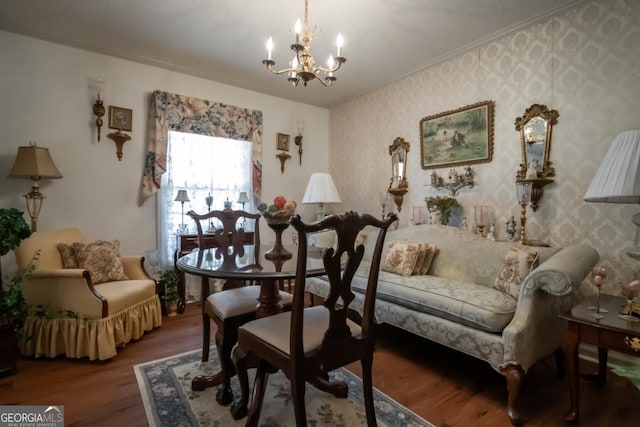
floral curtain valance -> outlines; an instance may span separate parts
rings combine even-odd
[[[147,151],[143,173],[139,202],[140,205],[160,188],[161,177],[166,171],[166,159],[168,135],[169,130],[175,131],[227,138],[252,142],[253,190],[255,199],[259,201],[261,192],[262,168],[261,160],[262,150],[263,117],[262,112],[191,97],[160,91],[154,91],[151,95],[150,100],[147,130]]]

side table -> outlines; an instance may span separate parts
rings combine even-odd
[[[565,341],[565,347],[571,407],[565,416],[565,422],[572,424],[577,422],[579,415],[578,351],[581,342],[598,346],[598,372],[596,376],[596,382],[600,387],[606,382],[608,349],[640,357],[640,322],[629,322],[618,317],[619,311],[625,304],[625,299],[617,296],[602,294],[600,298],[600,307],[608,310],[603,319],[596,319],[591,315],[595,312],[587,308],[595,305],[595,296],[580,304],[560,317],[568,321],[568,329]]]

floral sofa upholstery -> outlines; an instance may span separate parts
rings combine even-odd
[[[585,243],[561,248],[525,247],[530,251],[538,252],[539,264],[522,282],[517,299],[505,292],[493,287],[496,276],[500,273],[506,255],[513,246],[521,246],[511,242],[495,242],[454,227],[427,224],[398,229],[387,234],[385,252],[393,241],[407,240],[435,244],[438,249],[427,275],[404,276],[380,270],[375,312],[377,323],[387,323],[486,361],[497,371],[506,377],[508,392],[508,416],[514,425],[521,421],[515,405],[526,372],[534,363],[561,349],[567,324],[557,316],[570,309],[577,296],[577,289],[599,258],[597,251]],[[350,307],[362,313],[364,279],[357,272],[352,284],[355,297]],[[325,277],[307,278],[307,291],[325,298],[328,293],[328,282]],[[367,268],[366,258],[362,268]]]
[[[24,338],[20,350],[22,355],[40,357],[54,357],[64,354],[70,358],[108,359],[117,355],[117,347],[122,347],[132,340],[140,339],[145,332],[160,326],[162,322],[161,307],[154,280],[148,277],[143,267],[143,256],[120,256],[118,244],[117,254],[110,254],[100,247],[92,254],[94,259],[103,264],[109,275],[116,274],[122,276],[117,280],[98,276],[105,271],[98,271],[89,264],[72,268],[63,268],[64,258],[58,244],[86,246],[82,232],[76,227],[42,232],[35,232],[15,250],[17,266],[21,270],[26,269],[36,252],[40,251],[34,263],[35,269],[31,277],[24,285],[24,294],[30,310],[24,326]]]

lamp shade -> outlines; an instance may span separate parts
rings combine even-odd
[[[18,152],[12,168],[8,176],[12,178],[30,178],[35,181],[42,179],[58,179],[63,177],[54,163],[48,149],[43,147],[38,147],[35,142],[30,142],[30,146],[22,146],[18,147]]]
[[[583,199],[589,202],[622,203],[636,204],[640,203],[640,128],[620,133],[615,138],[594,177]]]
[[[178,190],[178,192],[174,201],[178,201],[183,203],[185,202],[189,202],[190,200],[189,198],[186,190]]]
[[[242,191],[244,192],[240,192],[237,202],[238,203],[245,203],[249,202],[249,198],[247,192]]]
[[[318,203],[322,204],[327,203],[341,203],[341,200],[331,175],[327,173],[313,173],[310,178],[305,192],[302,201],[303,204],[314,203]]]

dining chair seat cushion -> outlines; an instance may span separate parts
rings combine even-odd
[[[208,297],[205,302],[209,307],[219,318],[224,319],[240,315],[246,314],[250,312],[255,311],[258,303],[258,298],[260,291],[260,286],[245,286],[237,288],[231,289],[212,294]],[[283,305],[291,305],[293,298],[292,294],[280,290],[281,301],[279,302]]]
[[[245,324],[241,328],[245,331],[270,344],[286,354],[290,354],[290,336],[291,312],[284,312],[279,314],[251,321]],[[329,325],[329,312],[327,308],[321,305],[307,308],[304,309],[303,338],[303,347],[305,354],[314,351],[322,345],[322,341]],[[361,336],[361,327],[353,321],[347,319],[347,323],[351,332],[352,336],[357,338]]]

